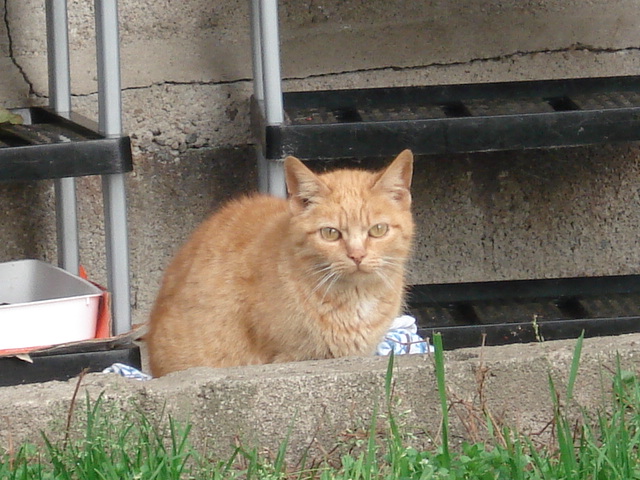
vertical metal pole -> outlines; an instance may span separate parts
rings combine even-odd
[[[253,83],[254,97],[264,114],[264,91],[261,40],[262,42],[260,7],[260,0],[249,0],[251,21],[252,58],[253,70]],[[268,174],[268,163],[264,155],[262,146],[259,141],[256,147],[256,152],[258,175],[258,188],[261,193],[268,193],[269,189]]]
[[[130,290],[126,190],[124,174],[103,175],[103,190],[107,260],[108,280],[109,289],[112,293],[112,311],[114,319],[113,332],[116,336],[131,330]],[[99,126],[102,133],[107,136],[118,136],[122,134],[119,37],[117,0],[95,0],[97,58],[98,66],[98,82]]]
[[[252,53],[253,67],[253,82],[254,96],[261,104],[264,100],[264,91],[263,78],[261,36],[260,0],[249,0],[250,4],[251,26]]]
[[[269,163],[264,154],[261,142],[258,142],[255,149],[256,149],[257,166],[258,174],[258,191],[265,194],[269,193]]]
[[[66,0],[46,0],[46,23],[47,37],[49,104],[58,113],[67,114],[71,111],[70,70],[68,35],[68,25],[67,4]]]
[[[262,70],[262,77],[264,92],[265,112],[267,123],[273,125],[279,124],[283,123],[283,105],[281,83],[278,20],[278,9],[277,0],[260,0],[260,23]]]
[[[102,133],[109,136],[118,136],[122,134],[120,67],[118,14],[117,0],[95,0],[97,58],[99,117],[99,125]]]
[[[70,71],[68,35],[67,6],[66,0],[47,0],[45,5],[46,13],[47,46],[48,56],[49,103],[51,108],[63,116],[67,116],[71,110],[70,87]],[[79,273],[79,246],[77,220],[77,205],[75,179],[71,178],[56,179],[54,183],[55,193],[58,262],[59,266],[75,274]]]
[[[285,199],[287,195],[287,190],[284,169],[284,163],[282,158],[278,160],[268,160],[267,167],[268,165],[268,192],[272,195],[277,196]]]
[[[278,7],[277,0],[260,0],[259,8],[260,12],[260,44],[261,50],[262,80],[264,92],[264,107],[266,120],[269,125],[275,125],[283,123],[284,119],[282,90],[281,85],[280,54],[278,24]],[[286,197],[286,188],[282,160],[268,161],[268,193],[282,197]]]

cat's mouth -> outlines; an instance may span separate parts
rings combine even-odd
[[[375,268],[371,264],[367,263],[359,263],[353,262],[350,266],[349,273],[353,275],[369,275],[375,272]]]

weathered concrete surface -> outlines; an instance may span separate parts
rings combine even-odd
[[[640,34],[635,27],[640,19],[640,13],[634,0],[608,1],[549,0],[537,2],[491,2],[472,0],[461,3],[430,1],[401,1],[390,4],[384,0],[364,2],[329,0],[321,2],[280,1],[281,36],[284,76],[300,78],[351,71],[363,71],[388,67],[421,67],[468,62],[479,59],[497,59],[506,55],[561,51],[570,48],[587,48],[595,52],[622,50],[640,44]],[[250,39],[248,28],[248,2],[243,0],[216,2],[204,0],[191,0],[186,2],[150,1],[120,2],[123,74],[124,88],[145,87],[161,83],[228,82],[251,78]],[[12,30],[13,53],[36,92],[46,92],[46,62],[41,61],[46,46],[43,3],[36,0],[9,1],[9,24]],[[71,63],[76,94],[95,92],[94,31],[91,2],[69,1],[71,31],[73,40]]]
[[[236,443],[274,453],[290,428],[290,455],[294,460],[308,447],[317,459],[341,444],[353,447],[353,438],[361,438],[369,427],[376,402],[385,413],[384,388],[387,358],[373,358],[357,358],[228,369],[196,369],[145,382],[98,374],[89,375],[82,381],[76,409],[82,411],[86,392],[94,399],[102,394],[106,411],[117,418],[124,411],[141,410],[153,419],[163,412],[193,425],[192,439],[196,446],[224,457]],[[541,432],[553,416],[547,376],[552,376],[562,396],[572,362],[575,340],[534,344],[467,349],[446,353],[446,376],[451,406],[452,440],[476,439],[483,433],[478,414],[482,403],[497,422],[504,422],[522,432]],[[39,442],[41,429],[54,439],[61,436],[77,380],[0,388],[0,447],[25,440]],[[441,418],[432,356],[413,356],[398,357],[394,374],[394,412],[405,431],[415,435],[415,445],[428,444],[437,434]],[[640,374],[640,334],[585,340],[574,396],[576,404],[588,408],[598,408],[605,404],[618,357],[623,368]]]
[[[256,180],[248,111],[251,82],[247,1],[191,0],[182,1],[119,1],[122,45],[123,117],[125,131],[132,136],[135,170],[128,180],[133,312],[135,322],[145,322],[167,260],[202,218],[227,198],[255,188]],[[640,10],[634,0],[560,0],[487,2],[483,0],[459,2],[373,0],[368,2],[335,0],[304,2],[279,1],[284,85],[288,90],[453,83],[632,74],[640,73]],[[635,144],[570,149],[426,158],[417,162],[414,191],[419,233],[410,281],[422,283],[633,273],[640,271],[637,237],[640,221],[639,150]],[[37,0],[8,0],[0,5],[0,106],[47,103],[44,2]],[[56,262],[52,183],[0,184],[0,261],[29,257]],[[96,119],[96,94],[92,2],[69,0],[73,104],[75,110]],[[95,280],[106,283],[100,179],[78,179],[82,262]]]

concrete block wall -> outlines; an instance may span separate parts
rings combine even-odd
[[[228,198],[254,189],[257,183],[248,112],[252,89],[248,1],[194,0],[176,1],[120,0],[120,19],[124,128],[133,140],[135,170],[128,178],[134,323],[145,322],[163,271],[173,252],[206,214]],[[284,85],[285,90],[454,83],[633,74],[640,74],[640,4],[632,0],[470,0],[451,2],[412,0],[312,0],[304,2],[281,0],[280,15]],[[417,164],[414,192],[419,234],[410,278],[413,283],[447,282],[636,273],[640,265],[637,235],[640,224],[640,151],[635,143],[594,147],[421,158]],[[5,0],[0,6],[0,105],[7,107],[47,103],[47,68],[43,1]],[[0,261],[29,257],[56,262],[52,182],[0,184]],[[93,2],[69,0],[73,109],[95,119],[97,106]],[[82,262],[97,281],[105,281],[101,191],[99,178],[78,179]]]

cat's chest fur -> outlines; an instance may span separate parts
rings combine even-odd
[[[353,287],[346,289],[337,288],[329,300],[325,298],[323,303],[310,307],[318,309],[309,313],[310,323],[310,330],[318,333],[320,339],[314,341],[319,345],[324,345],[329,357],[335,357],[366,354],[372,354],[379,341],[386,331],[401,300],[400,295],[390,290],[386,291],[386,295],[382,296],[377,288]]]

